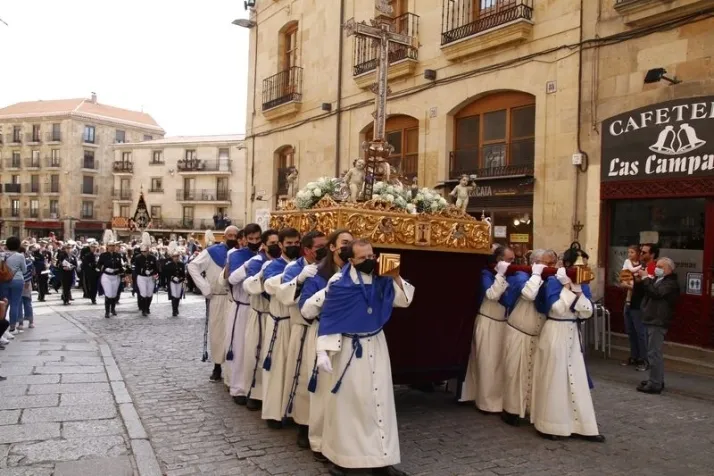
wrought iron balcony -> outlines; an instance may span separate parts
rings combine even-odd
[[[37,132],[36,134],[33,132],[29,132],[25,134],[25,141],[28,143],[40,143],[41,141],[41,133]]]
[[[18,194],[22,192],[22,184],[7,183],[5,184],[4,185],[4,192],[7,193],[13,193]]]
[[[224,201],[231,201],[231,191],[222,189],[200,189],[196,190],[178,189],[176,192],[176,199],[180,201],[207,202]]]
[[[59,131],[54,131],[50,132],[45,133],[45,140],[48,142],[61,142],[61,132]]]
[[[303,69],[300,67],[292,67],[288,69],[280,72],[263,80],[262,105],[262,110],[265,111],[287,103],[293,102],[300,103],[302,99],[302,75]]]
[[[97,170],[98,168],[98,162],[96,159],[92,158],[83,157],[82,162],[82,168],[84,169],[93,170]]]
[[[40,210],[36,208],[35,209],[31,208],[26,210],[26,216],[30,218],[40,218]]]
[[[46,157],[45,160],[45,167],[48,168],[60,168],[61,166],[61,161],[60,157]]]
[[[28,213],[28,209],[14,208],[6,208],[2,210],[2,216],[5,218],[13,218],[17,219],[25,217]]]
[[[90,185],[80,184],[80,193],[84,195],[98,195],[98,185]]]
[[[32,168],[39,169],[41,166],[41,161],[39,157],[27,157],[29,158],[25,158],[24,162],[25,168]]]
[[[89,210],[82,209],[80,214],[80,218],[83,219],[94,219],[96,215],[95,211],[93,209]]]
[[[56,210],[42,210],[42,219],[58,220],[60,217],[59,209],[54,209]]]
[[[475,174],[479,177],[496,177],[518,175],[532,175],[534,164],[534,139],[526,139],[507,143],[486,145],[481,147],[458,150],[450,152],[450,158],[449,177],[457,180],[462,174],[471,175]]]
[[[152,229],[157,230],[204,230],[208,229],[215,230],[222,230],[229,224],[223,223],[217,223],[210,219],[186,218],[162,218],[152,217]],[[117,217],[112,221],[120,224],[122,219]],[[231,220],[230,224],[238,226],[242,224]],[[124,219],[128,222],[128,218]]]
[[[4,166],[7,169],[20,169],[21,167],[21,159],[18,157],[15,157],[11,158],[5,159]]]
[[[177,163],[177,169],[179,173],[184,172],[222,172],[231,173],[231,161],[227,159],[202,160],[198,159],[180,159]]]
[[[59,183],[48,183],[43,186],[44,193],[51,194],[59,194],[60,192],[60,187]]]
[[[131,189],[114,189],[114,191],[113,196],[115,200],[122,200],[126,201],[132,199],[133,194]]]
[[[531,20],[533,15],[533,0],[494,0],[484,3],[492,6],[486,7],[479,7],[479,3],[472,0],[444,0],[442,7],[442,26],[441,45],[446,45],[474,35],[520,19]]]
[[[379,46],[375,44],[371,38],[356,36],[354,43],[354,50],[353,54],[354,60],[353,75],[357,76],[376,69],[379,62]],[[394,19],[392,29],[394,32],[410,36],[415,38],[418,36],[419,16],[412,13],[406,13]],[[390,64],[407,59],[418,60],[418,48],[413,46],[407,46],[394,43],[390,43],[389,60]]]
[[[9,144],[21,144],[22,142],[22,134],[20,133],[14,134],[16,133],[11,133],[6,135],[6,143]]]
[[[133,173],[133,162],[127,161],[115,161],[113,164],[113,171],[116,173]]]

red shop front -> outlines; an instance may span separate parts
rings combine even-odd
[[[684,99],[657,104],[618,115],[603,122],[602,137],[601,193],[602,207],[602,235],[605,246],[600,257],[606,268],[605,303],[612,314],[612,329],[617,332],[624,332],[622,313],[626,293],[618,286],[619,276],[629,245],[653,242],[660,246],[660,257],[670,257],[675,263],[681,291],[675,319],[667,337],[669,341],[714,349],[714,96]]]

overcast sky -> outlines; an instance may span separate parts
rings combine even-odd
[[[0,23],[0,108],[19,101],[87,97],[95,90],[100,103],[148,112],[171,135],[200,135],[244,132],[249,39],[248,30],[232,25],[234,19],[247,16],[242,1],[235,0],[23,0],[0,0],[0,16],[9,26]]]

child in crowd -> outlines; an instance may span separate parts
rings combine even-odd
[[[627,281],[628,289],[626,299],[626,305],[630,305],[632,294],[632,287],[635,273],[639,272],[642,268],[639,261],[639,246],[635,245],[628,246],[628,257],[623,264],[622,271],[628,271],[631,273],[630,277]]]

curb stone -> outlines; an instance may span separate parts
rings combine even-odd
[[[162,476],[161,466],[150,442],[146,431],[135,407],[129,392],[109,346],[102,338],[88,329],[82,324],[65,312],[57,311],[57,314],[84,332],[98,343],[104,366],[111,386],[115,404],[119,410],[119,414],[126,429],[129,437],[131,450],[135,466],[138,471],[139,476]]]

